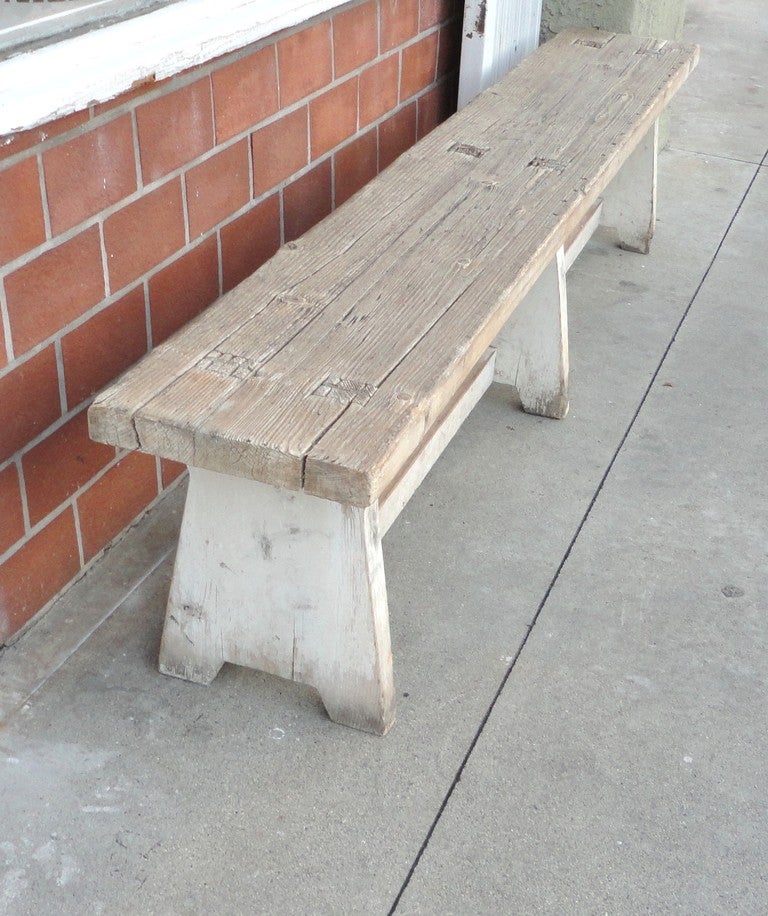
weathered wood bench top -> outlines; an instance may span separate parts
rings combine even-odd
[[[655,220],[657,117],[697,61],[698,49],[606,33],[578,31],[562,35],[436,130],[300,241],[285,246],[259,271],[132,369],[93,403],[89,416],[93,438],[190,464],[189,487],[159,655],[162,673],[209,684],[226,661],[313,685],[333,720],[383,735],[394,720],[395,696],[381,538],[493,379],[516,388],[524,410],[562,418],[569,407],[566,271],[598,223],[606,226],[630,250],[647,251]]]
[[[284,246],[270,262],[144,360],[95,401],[89,417],[94,438],[128,448],[137,448],[196,466],[362,506],[369,505],[385,492],[426,432],[456,396],[515,307],[559,249],[576,234],[612,178],[698,61],[697,48],[600,32],[573,31],[559,36],[424,140],[301,240]]]

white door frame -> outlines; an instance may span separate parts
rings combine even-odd
[[[458,100],[459,110],[481,91],[496,81],[538,46],[541,18],[542,0],[466,0],[465,4]]]

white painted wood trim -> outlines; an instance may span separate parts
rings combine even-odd
[[[343,0],[220,0],[180,0],[172,5],[80,35],[66,38],[0,62],[0,135],[33,127],[97,102],[110,99],[140,82],[166,78],[267,37],[282,29],[294,26],[344,4]]]
[[[489,350],[455,400],[425,439],[420,449],[389,490],[379,501],[379,529],[383,537],[455,434],[493,381],[495,358],[495,351]]]
[[[541,20],[542,0],[465,0],[458,98],[458,109],[462,108],[480,92],[495,82],[538,46]]]
[[[571,267],[590,239],[600,224],[601,220],[603,207],[602,201],[598,201],[582,224],[578,231],[565,248],[564,257],[564,269],[566,273]]]
[[[333,721],[378,734],[386,733],[394,718],[394,690],[386,588],[376,505],[362,509],[257,482],[192,467],[158,664],[162,673],[203,684],[211,683],[225,661],[250,667],[315,687]]]

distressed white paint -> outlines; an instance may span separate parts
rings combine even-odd
[[[624,164],[604,193],[604,203],[601,223],[615,231],[620,246],[628,250],[648,254],[654,230],[656,215],[658,131],[657,120]]]
[[[525,412],[562,419],[568,412],[568,345],[565,258],[564,248],[560,248],[554,260],[546,267],[533,287],[517,307],[497,338],[496,381],[516,386]]]
[[[600,200],[587,216],[573,238],[565,248],[564,255],[564,268],[567,273],[601,222],[603,204]]]
[[[137,83],[161,80],[235,50],[342,5],[343,0],[239,0],[180,0],[168,7],[31,50],[0,62],[0,135],[32,127],[97,102],[113,98]]]
[[[458,107],[462,108],[481,91],[499,79],[538,46],[542,6],[542,0],[466,0],[464,8],[464,20],[458,100]]]
[[[362,509],[192,467],[188,494],[160,652],[160,669],[164,673],[201,683],[210,683],[226,660],[316,687],[332,720],[383,735],[394,719],[392,662],[384,571],[376,505]]]
[[[494,374],[495,352],[491,349],[480,362],[455,400],[430,434],[426,436],[423,445],[398,478],[392,488],[379,499],[379,525],[382,536],[386,533],[466,418],[493,381]]]

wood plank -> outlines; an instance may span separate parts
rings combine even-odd
[[[285,294],[273,297],[267,306],[254,314],[246,323],[250,333],[256,335],[262,342],[258,352],[253,355],[241,355],[228,341],[236,340],[242,325],[202,357],[198,346],[196,363],[185,368],[177,378],[168,380],[165,387],[158,390],[154,397],[133,413],[133,423],[137,437],[146,451],[194,465],[194,439],[196,431],[208,416],[258,371],[263,362],[288,342],[311,318],[316,305],[300,297]]]
[[[603,191],[697,61],[694,49],[584,30],[560,36],[422,141],[415,149],[292,247],[282,250],[231,303],[233,320],[228,331],[205,317],[171,343],[168,382],[159,388],[154,362],[146,378],[131,375],[92,407],[95,438],[114,437],[157,453],[206,466],[206,460],[233,474],[271,473],[276,451],[286,456],[279,475],[300,486],[302,480],[320,495],[355,501],[376,499],[419,444],[421,437],[463,384],[465,377],[559,246],[574,238]],[[205,403],[193,393],[213,350],[253,367],[257,376],[225,383],[206,382],[216,394]],[[311,304],[288,334],[263,316],[287,295]],[[285,401],[296,421],[292,434],[284,425],[277,430],[269,413]],[[270,392],[261,404],[253,402],[254,388]],[[371,461],[367,476],[358,459]],[[303,475],[295,469],[306,458]]]
[[[171,340],[155,348],[140,364],[130,369],[97,398],[88,415],[92,438],[129,448],[143,447],[149,452],[154,446],[139,443],[132,417],[157,395],[162,393],[217,349],[228,351],[239,358],[260,361],[275,348],[261,323],[262,312],[283,300],[299,299],[298,287],[327,296],[335,289],[342,289],[371,266],[358,251],[362,246],[374,251],[388,248],[395,234],[421,216],[428,202],[441,198],[461,176],[473,170],[477,162],[469,155],[456,155],[447,148],[439,128],[409,150],[374,181],[367,184],[354,198],[296,241],[287,244],[261,268],[184,327]],[[464,145],[475,148],[493,134],[503,137],[508,128],[499,122],[504,113],[489,117],[486,105],[479,104],[462,118]],[[531,85],[520,97],[520,104],[529,105],[534,101],[538,87]],[[307,325],[327,303],[325,298],[304,316]],[[156,452],[167,457],[181,457],[169,452]]]
[[[262,288],[261,295],[268,299],[287,293],[284,277],[312,277],[317,264],[329,249],[344,252],[348,244],[357,244],[381,225],[381,218],[372,221],[370,211],[385,202],[400,197],[406,187],[405,201],[418,208],[424,206],[418,191],[423,186],[428,197],[434,197],[437,189],[429,187],[429,181],[442,174],[448,165],[454,168],[464,157],[447,154],[439,127],[384,175],[364,189],[359,196],[361,206],[351,213],[345,208],[343,219],[333,214],[322,225],[279,253],[276,259],[258,273]],[[486,110],[493,101],[490,97],[476,102],[469,113],[462,113],[461,129],[463,138],[483,143],[483,133],[504,131],[500,121],[505,115],[503,108],[490,112]],[[535,99],[537,83],[533,80],[516,93],[516,105],[529,108]],[[439,152],[443,154],[440,163],[421,161],[423,174],[418,174],[419,159],[424,160]],[[329,264],[332,276],[340,273],[339,258],[332,258]],[[288,253],[297,249],[303,259],[310,258],[309,262],[298,264]],[[252,297],[252,278],[243,285],[241,292]],[[452,186],[455,176],[448,168],[447,185]],[[413,177],[411,182],[402,182],[402,172]],[[238,327],[238,317],[233,309],[233,326]],[[407,225],[409,213],[404,211],[402,218]],[[589,73],[578,73],[581,82]],[[477,137],[471,136],[476,129],[481,131]],[[472,148],[470,142],[457,145]],[[465,164],[473,162],[470,157],[463,160]],[[273,278],[279,281],[270,286]],[[136,398],[137,406],[143,402]],[[361,262],[361,270],[367,266]]]
[[[467,354],[488,346],[513,309],[553,257],[558,244],[572,238],[606,186],[654,122],[668,96],[685,80],[696,57],[693,51],[681,49],[676,71],[655,74],[649,99],[634,84],[630,106],[620,84],[616,89],[618,95],[598,113],[569,112],[576,135],[580,119],[601,127],[603,136],[592,136],[589,143],[571,144],[566,155],[554,160],[543,156],[536,165],[554,177],[546,184],[527,183],[523,200],[542,217],[525,221],[521,231],[513,231],[497,248],[495,260],[504,265],[503,271],[492,264],[476,277],[470,289],[453,304],[440,323],[443,342],[430,348],[414,348],[380,388],[380,396],[376,404],[372,398],[365,417],[349,409],[319,441],[306,460],[305,486],[317,495],[353,501],[375,499],[402,459],[401,450],[423,433],[426,400],[441,400],[442,392],[451,390],[450,372],[466,373]],[[385,401],[389,390],[409,391],[409,407]],[[428,351],[436,364],[425,377],[420,365]],[[464,338],[467,314],[473,315],[474,329]],[[371,448],[372,437],[386,427],[386,434],[380,434],[379,449]],[[630,41],[622,36],[604,47],[611,49]],[[638,49],[637,58],[647,60],[643,46]]]
[[[377,269],[366,271],[364,294],[371,290],[371,280],[389,276],[394,269],[412,279],[407,285],[390,283],[372,304],[352,284],[313,325],[311,335],[300,335],[266,367],[280,377],[299,365],[317,367],[318,385],[329,372],[375,388],[404,352],[408,352],[469,284],[466,268],[483,249],[492,253],[488,229],[502,231],[515,209],[513,201],[519,186],[510,180],[502,182],[495,177],[512,158],[504,147],[494,156],[483,156],[482,176],[476,171],[433,207],[413,228],[378,257]],[[550,140],[552,150],[577,144],[578,132],[561,118],[546,119],[555,137]],[[538,157],[537,163],[542,163],[531,182],[534,194],[538,193],[537,185],[546,183],[557,169],[548,168],[548,162],[557,161],[539,136],[529,141],[548,154]],[[500,195],[478,195],[478,189],[500,188]],[[512,160],[529,166],[533,158],[518,155]],[[640,57],[631,58],[632,69],[641,66]],[[598,90],[604,94],[606,90],[601,81]],[[413,308],[414,300],[420,303],[420,309]],[[424,251],[425,239],[430,249]],[[558,186],[554,195],[562,194]]]

